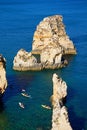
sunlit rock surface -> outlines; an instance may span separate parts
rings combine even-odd
[[[48,68],[53,69],[61,68],[67,65],[69,63],[65,62],[65,60],[63,58],[63,54],[62,56],[63,52],[63,51],[61,47],[59,46],[60,47],[53,46],[49,46],[45,48],[44,48],[41,53],[40,55],[41,55],[40,59],[42,64],[43,64],[44,68],[47,68],[50,69]]]
[[[53,107],[52,122],[52,129],[50,130],[72,130],[72,128],[70,124],[67,110],[65,106],[64,105],[63,101],[64,99],[67,95],[67,87],[66,82],[61,79],[58,75],[54,74],[53,75],[53,79],[52,77],[53,83],[53,88],[52,103]]]
[[[28,52],[23,49],[19,50],[17,54],[14,58],[13,65],[13,69],[16,70],[22,71],[31,70],[40,70],[41,68],[41,64],[37,63],[37,59],[33,56],[31,52]]]
[[[45,47],[50,46],[50,45],[55,46],[55,45],[59,47],[59,44],[63,49],[63,53],[66,54],[76,54],[76,50],[72,41],[70,40],[68,35],[66,34],[65,27],[63,23],[63,17],[60,15],[53,15],[55,16],[50,16],[45,18],[41,21],[37,27],[35,32],[34,35],[33,39],[32,50],[37,53],[40,53]]]

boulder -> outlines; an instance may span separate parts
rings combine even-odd
[[[6,61],[4,57],[0,54],[0,96],[4,93],[6,88],[7,88],[7,84],[6,73]]]
[[[64,105],[63,99],[67,96],[67,87],[66,82],[61,79],[58,75],[54,74],[53,75],[53,80],[52,78],[53,82],[53,88],[52,103],[53,107],[52,122],[52,129],[50,130],[72,130],[72,128],[70,124],[67,110],[65,106]]]
[[[73,43],[69,38],[69,37],[66,33],[64,24],[63,23],[63,17],[60,15],[53,15],[55,16],[50,16],[45,18],[41,21],[37,27],[35,32],[33,38],[32,50],[35,52],[36,50],[36,53],[41,53],[41,52],[45,47],[50,46],[50,44],[53,46],[58,45],[59,48],[59,44],[63,49],[63,53],[66,54],[76,54],[76,50]]]

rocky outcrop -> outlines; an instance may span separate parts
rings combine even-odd
[[[67,61],[63,59],[63,54],[62,56],[63,52],[63,51],[60,45],[59,47],[54,46],[53,48],[53,46],[49,46],[47,47],[42,50],[40,58],[41,62],[43,65],[45,69],[50,69],[48,68],[53,69],[61,68],[67,65],[69,63]]]
[[[59,45],[58,49],[57,47],[49,46],[45,48],[44,48],[41,53],[41,63],[55,64],[60,63],[61,63],[62,55],[62,49]]]
[[[56,45],[57,47],[61,46],[63,50],[63,53],[66,54],[76,54],[76,50],[72,41],[70,40],[68,35],[66,34],[65,27],[62,21],[63,21],[63,19],[61,15],[56,15],[48,17],[47,17],[42,20],[44,21],[41,21],[37,27],[36,31],[35,31],[33,39],[32,50],[37,53],[41,53],[42,50],[45,50],[43,49],[51,45],[54,47]]]
[[[31,52],[27,52],[23,49],[19,50],[17,54],[14,58],[13,65],[13,69],[16,70],[22,71],[31,70],[41,70],[41,64],[39,63],[37,63],[37,59],[33,56]]]
[[[22,71],[31,70],[35,70],[52,69],[56,69],[64,67],[68,64],[68,61],[66,60],[64,60],[63,56],[66,54],[76,54],[76,50],[74,46],[72,41],[70,40],[65,31],[65,28],[63,23],[62,20],[63,19],[62,16],[58,15],[54,15],[43,19],[37,27],[37,28],[34,34],[33,41],[32,50],[31,52],[27,52],[24,50],[23,49],[19,50],[17,54],[14,59],[13,64],[13,69],[16,70]],[[39,63],[37,57],[37,56],[35,55],[39,54]]]
[[[67,95],[67,86],[65,81],[64,81],[59,77],[55,74],[53,74],[53,80],[52,78],[53,82],[53,90],[52,103],[53,107],[52,122],[52,129],[50,130],[72,130],[72,128],[69,121],[68,114],[66,107],[64,105],[63,100]]]
[[[0,97],[5,91],[5,90],[7,87],[6,72],[5,68],[6,62],[5,58],[1,55],[0,56]]]
[[[33,54],[31,53],[33,52],[27,52],[23,49],[19,50],[17,54],[14,58],[13,64],[13,68],[14,70],[23,71],[31,70],[35,71],[35,70],[37,71],[45,69],[55,69],[65,67],[67,65],[67,61],[62,59],[62,55],[61,50],[60,48],[49,48],[51,47],[44,49],[44,52],[43,50],[39,58],[39,63],[38,60],[37,55]]]

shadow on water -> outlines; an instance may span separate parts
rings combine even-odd
[[[74,37],[72,38],[73,42],[77,43],[87,41],[87,34],[83,34],[85,35],[80,35],[76,37]]]
[[[3,112],[5,107],[4,106],[3,100],[3,96],[0,96],[0,113]]]
[[[77,94],[76,90],[73,89],[75,88],[70,88],[68,85],[67,94],[68,92],[67,97],[68,102],[69,102],[73,99],[74,99]]]
[[[85,125],[86,119],[82,117],[78,117],[75,112],[73,106],[69,106],[71,107],[68,107],[68,111],[70,123],[73,129],[74,130],[86,130],[84,129]]]
[[[71,125],[73,129],[74,130],[85,130],[84,126],[85,128],[85,125],[86,119],[82,117],[77,116],[73,106],[75,106],[73,105],[75,104],[71,105],[72,99],[76,98],[75,97],[75,94],[76,96],[78,92],[77,92],[72,88],[68,87],[68,93],[67,91],[68,94],[66,98],[65,106],[69,109],[68,110],[69,120]],[[67,104],[68,102],[69,104],[70,105]]]

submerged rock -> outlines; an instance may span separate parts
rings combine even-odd
[[[55,45],[59,47],[60,46],[62,47],[64,55],[65,54],[76,54],[76,50],[73,43],[69,38],[69,37],[66,33],[64,24],[63,23],[63,17],[60,15],[56,15],[48,17],[47,17],[42,20],[44,21],[41,21],[37,27],[36,31],[35,31],[33,39],[32,49],[35,53],[36,50],[36,53],[40,53],[45,47],[50,46],[50,45],[55,46]]]
[[[63,100],[67,95],[67,86],[65,81],[64,81],[59,77],[55,74],[53,76],[53,80],[52,78],[53,82],[53,90],[52,103],[53,107],[52,122],[52,129],[50,130],[72,130],[72,128],[69,121],[68,114],[66,107],[64,105]]]
[[[0,54],[0,96],[4,93],[6,88],[7,88],[7,84],[6,73],[6,69],[5,71],[6,65],[6,61],[4,57]]]

